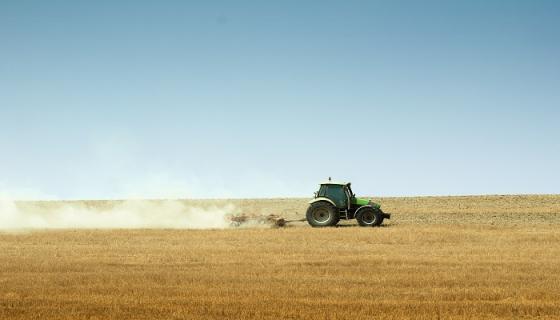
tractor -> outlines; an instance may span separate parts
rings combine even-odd
[[[306,213],[306,218],[309,224],[314,227],[323,227],[334,226],[338,223],[340,219],[356,219],[360,226],[369,226],[373,227],[381,225],[384,219],[390,219],[390,214],[382,211],[380,205],[370,200],[356,197],[351,188],[351,183],[341,183],[333,182],[330,177],[328,181],[320,184],[319,191],[315,192],[314,199],[309,202],[309,206]]]

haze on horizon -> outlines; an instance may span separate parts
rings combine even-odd
[[[187,2],[111,1],[10,1],[0,2],[0,197],[33,199],[160,198],[201,198],[311,196],[318,183],[328,177],[352,181],[357,194],[376,195],[560,194],[560,93],[560,1],[531,1],[398,1],[284,1],[280,2],[222,1]]]

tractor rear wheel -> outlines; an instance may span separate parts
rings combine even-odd
[[[331,204],[325,201],[320,201],[311,204],[308,209],[306,213],[306,218],[309,224],[314,227],[324,227],[333,226],[337,224],[339,220],[339,214],[337,209]]]
[[[356,219],[358,222],[360,226],[380,226],[383,221],[383,216],[381,210],[368,207],[367,207],[358,211],[356,215]]]

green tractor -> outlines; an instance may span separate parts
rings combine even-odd
[[[306,214],[306,218],[309,224],[314,227],[321,227],[334,226],[338,223],[340,219],[356,219],[360,226],[377,226],[381,225],[384,219],[390,219],[390,214],[384,213],[381,209],[379,204],[375,203],[370,200],[356,197],[351,188],[351,183],[340,183],[332,182],[330,177],[327,182],[321,183],[319,191],[315,192],[315,198],[308,203],[310,204]]]

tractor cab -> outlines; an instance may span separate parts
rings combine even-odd
[[[316,194],[315,198],[326,198],[331,200],[337,208],[342,209],[349,209],[353,201],[352,200],[355,196],[352,192],[351,187],[351,183],[340,183],[329,181],[321,184],[319,190]]]

